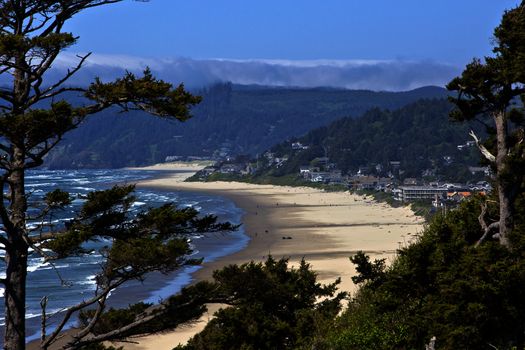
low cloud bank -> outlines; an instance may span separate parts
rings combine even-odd
[[[380,91],[403,91],[429,85],[443,86],[452,78],[460,73],[459,67],[432,61],[372,60],[305,60],[301,61],[281,60],[255,60],[211,59],[200,60],[185,58],[157,59],[112,55],[92,55],[84,67],[69,83],[84,85],[88,83],[96,76],[108,81],[121,76],[125,70],[138,73],[148,65],[157,76],[175,84],[183,82],[190,87],[200,87],[215,83],[228,81],[237,84],[251,84],[277,86],[316,87],[331,87],[353,89],[364,89]],[[56,64],[48,78],[58,78],[66,69],[74,66],[78,59],[73,55],[63,55]]]

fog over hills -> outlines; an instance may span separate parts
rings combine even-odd
[[[98,76],[105,80],[110,80],[122,75],[125,70],[138,73],[148,65],[158,77],[176,84],[183,82],[190,87],[202,87],[219,82],[229,82],[246,85],[254,84],[272,86],[317,87],[324,86],[351,89],[364,89],[378,91],[405,91],[428,85],[443,86],[453,77],[459,73],[459,68],[453,65],[432,61],[376,60],[278,60],[256,59],[245,60],[227,59],[213,59],[167,58],[162,59],[128,56],[93,54],[87,61],[85,66],[69,83],[77,85],[84,85],[92,81],[93,77]],[[78,61],[77,55],[65,54],[58,60],[48,77],[57,79],[67,68],[74,67]]]
[[[137,112],[124,116],[111,109],[92,117],[78,129],[66,135],[64,142],[47,158],[46,165],[54,168],[87,167],[94,168],[152,164],[173,155],[192,156],[214,156],[219,151],[229,154],[256,154],[288,138],[300,136],[313,129],[347,116],[358,117],[371,108],[395,109],[423,98],[444,98],[448,93],[441,87],[457,73],[457,69],[451,65],[427,61],[367,60],[315,60],[311,61],[210,59],[202,60],[184,58],[158,59],[94,54],[88,58],[83,68],[67,82],[71,86],[86,86],[96,77],[109,81],[121,76],[127,71],[139,74],[148,66],[157,77],[174,84],[184,82],[187,87],[203,97],[203,102],[193,110],[194,118],[184,124],[168,123]],[[48,74],[46,82],[59,81],[65,72],[78,64],[79,56],[68,54],[61,57]],[[82,101],[75,93],[61,96],[76,104]]]

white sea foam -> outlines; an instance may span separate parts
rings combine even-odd
[[[96,265],[100,264],[100,261],[93,261],[89,262],[82,262],[75,264],[75,266],[90,265]]]
[[[85,191],[95,191],[95,189],[90,187],[73,187],[72,189],[80,190]]]
[[[41,317],[41,314],[27,313],[26,315],[26,319],[37,318],[37,317]],[[5,317],[0,317],[0,326],[5,326]],[[57,309],[56,310],[52,310],[48,311],[48,314],[52,314],[61,310]]]
[[[96,285],[96,275],[90,275],[89,277],[88,275],[84,281],[78,281],[74,283],[77,285],[88,285],[92,286]]]
[[[49,264],[48,262],[44,262],[44,258],[38,258],[36,259],[32,259],[29,261],[29,265],[27,269],[28,272],[30,273],[34,272],[39,269],[39,268],[48,266]]]
[[[61,265],[54,265],[55,270],[56,269],[68,268],[71,266],[68,264],[63,264]]]
[[[24,185],[27,187],[40,187],[55,186],[58,184],[54,182],[47,182],[45,183],[32,183]]]
[[[147,204],[145,202],[135,201],[132,205],[132,207],[134,207],[143,206]]]
[[[77,179],[71,179],[71,181],[77,184],[82,185],[91,183],[93,181],[90,181],[86,178],[79,178]]]
[[[74,204],[80,204],[86,202],[86,199],[79,198],[75,198],[72,202]]]
[[[53,179],[57,178],[52,175],[38,174],[40,175],[27,175],[26,174],[25,179]],[[60,180],[60,177],[59,178]]]

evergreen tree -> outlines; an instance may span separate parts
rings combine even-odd
[[[510,236],[514,226],[515,202],[523,183],[525,172],[525,158],[524,133],[525,121],[523,107],[525,96],[525,2],[522,2],[519,6],[504,13],[501,23],[494,31],[495,46],[493,49],[494,57],[487,57],[483,60],[476,59],[466,67],[461,76],[454,79],[448,84],[447,88],[458,93],[457,97],[449,98],[458,107],[450,116],[459,121],[477,119],[486,125],[488,132],[494,134],[488,145],[483,145],[472,131],[471,134],[483,155],[495,170],[497,183],[499,214],[499,220],[487,224],[487,203],[483,204],[479,219],[484,231],[478,243],[492,236],[497,237],[502,245],[511,247]],[[517,104],[520,98],[522,103]]]
[[[87,337],[102,312],[109,292],[129,279],[140,278],[150,270],[170,271],[182,265],[195,262],[185,258],[191,251],[184,236],[198,231],[232,229],[231,225],[217,223],[214,217],[198,218],[196,212],[190,209],[178,210],[170,205],[142,213],[139,217],[131,218],[128,213],[133,200],[132,187],[119,187],[90,194],[79,216],[65,227],[40,227],[40,232],[31,231],[26,225],[28,218],[28,197],[24,186],[26,171],[42,165],[44,157],[61,141],[65,133],[77,127],[90,115],[115,106],[123,111],[138,110],[145,111],[162,118],[184,121],[190,117],[190,107],[198,103],[201,99],[188,93],[182,84],[174,89],[171,84],[155,79],[147,68],[141,78],[129,73],[113,82],[102,82],[99,78],[85,89],[67,85],[68,79],[80,70],[90,55],[78,56],[78,63],[56,81],[49,81],[47,74],[61,52],[75,44],[78,38],[74,34],[64,31],[65,23],[86,9],[117,3],[123,0],[0,0],[0,74],[9,84],[0,89],[0,183],[0,217],[4,234],[0,236],[0,249],[6,253],[1,262],[5,265],[6,277],[0,280],[5,287],[5,350],[25,349],[25,308],[27,267],[30,248],[50,262],[74,254],[83,254],[82,243],[101,236],[112,239],[113,245],[104,252],[107,261],[97,279],[98,287],[96,295],[91,299],[68,309],[65,320],[52,335],[46,335],[45,297],[42,303],[43,311],[42,348],[46,348],[56,340],[59,332],[74,312],[88,306],[97,305],[96,313],[91,322],[74,336],[67,348],[76,348],[93,342],[93,337]],[[57,190],[47,195],[37,217],[42,218],[70,203],[69,194]],[[72,92],[83,95],[89,103],[74,105],[62,99],[63,94]],[[146,313],[132,323],[140,323],[152,316]],[[98,340],[119,336],[118,328],[112,335],[100,336]]]
[[[215,318],[208,323],[202,332],[196,335],[184,346],[177,346],[176,350],[200,350],[204,349],[223,350],[229,349],[264,350],[315,348],[315,338],[322,338],[341,309],[341,303],[347,293],[336,291],[341,279],[324,286],[317,281],[317,275],[303,259],[297,268],[289,268],[287,259],[276,260],[270,256],[264,263],[252,262],[240,265],[231,265],[214,272],[208,300],[228,305],[214,314]]]

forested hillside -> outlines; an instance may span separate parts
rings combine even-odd
[[[195,117],[184,123],[178,123],[150,118],[143,113],[135,112],[123,114],[110,111],[91,117],[82,127],[67,134],[64,141],[46,160],[46,166],[53,168],[73,168],[80,167],[103,168],[144,165],[163,161],[168,156],[212,156],[219,153],[256,155],[275,144],[291,137],[301,136],[310,130],[325,125],[344,116],[358,117],[373,107],[395,109],[422,98],[444,97],[447,91],[437,87],[426,87],[407,92],[386,92],[356,91],[326,88],[307,89],[252,86],[241,86],[229,84],[220,84],[198,92],[203,98],[203,102],[192,110]]]
[[[430,174],[442,175],[447,178],[460,178],[463,173],[467,177],[468,165],[478,165],[479,156],[475,147],[465,147],[460,150],[457,146],[466,144],[469,139],[469,130],[477,125],[472,125],[448,122],[451,104],[444,99],[427,99],[421,100],[396,110],[372,109],[359,118],[344,118],[331,123],[327,126],[316,129],[297,139],[289,140],[270,149],[278,157],[289,157],[279,168],[269,168],[268,173],[275,176],[298,173],[300,166],[309,165],[315,158],[327,156],[344,173],[355,173],[362,167],[368,167],[373,172],[377,171],[375,165],[383,172],[388,172],[391,161],[399,161],[403,177],[421,177],[423,172]],[[290,146],[294,140],[309,148],[296,151]]]

